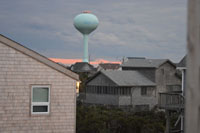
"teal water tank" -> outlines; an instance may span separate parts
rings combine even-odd
[[[97,27],[99,23],[98,18],[89,11],[84,11],[84,12],[78,15],[74,18],[74,25],[77,30],[83,34],[84,44],[84,53],[83,62],[89,62],[88,55],[88,35],[97,28]]]
[[[90,11],[86,11],[78,15],[74,18],[74,24],[75,28],[83,34],[89,34],[96,29],[99,23],[98,18],[94,15],[89,12]]]

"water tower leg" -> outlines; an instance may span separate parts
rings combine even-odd
[[[83,34],[84,42],[84,55],[83,62],[89,62],[88,59],[88,35],[86,33],[84,36]]]

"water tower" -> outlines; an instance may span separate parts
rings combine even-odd
[[[74,25],[77,30],[83,34],[84,44],[84,53],[83,62],[89,62],[88,59],[88,36],[90,33],[96,29],[99,23],[98,18],[89,11],[84,11],[84,12],[78,15],[74,18]]]

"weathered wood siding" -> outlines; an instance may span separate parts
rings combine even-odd
[[[176,68],[169,63],[167,62],[165,63],[159,67],[156,71],[156,79],[157,91],[157,95],[158,97],[158,93],[161,92],[166,92],[167,90],[166,86],[169,85],[181,85],[181,78],[179,78],[175,75],[176,71]]]
[[[131,101],[132,100],[131,102],[134,108],[136,105],[149,105],[150,109],[151,109],[157,104],[156,91],[155,87],[149,87],[147,90],[147,95],[141,95],[141,87],[133,87],[132,90],[132,97]]]
[[[185,124],[185,132],[188,133],[199,133],[200,131],[200,0],[189,0],[188,4],[188,31],[187,42],[188,52],[187,65],[188,67],[187,72],[187,76],[186,93],[186,105]]]
[[[75,116],[76,110],[75,101],[75,89],[76,81],[61,73],[47,66],[20,52],[1,43],[0,44],[0,133],[7,133],[11,132],[20,133],[36,132],[41,133],[49,132],[70,133],[75,133],[75,122],[76,118]],[[51,85],[50,95],[50,115],[39,115],[35,116],[31,115],[31,107],[30,109],[31,101],[31,85]]]

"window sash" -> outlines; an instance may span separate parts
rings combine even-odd
[[[49,100],[49,96],[48,98],[49,92],[49,87],[33,87],[33,91],[32,89],[33,93],[32,102],[48,102]]]
[[[34,86],[36,85],[32,86],[31,91],[31,114],[49,114],[50,104],[50,86],[41,86],[43,85],[39,86]],[[34,102],[33,99],[33,90],[36,88],[48,88],[48,102]],[[36,106],[47,106],[47,112],[33,112],[33,107]]]

